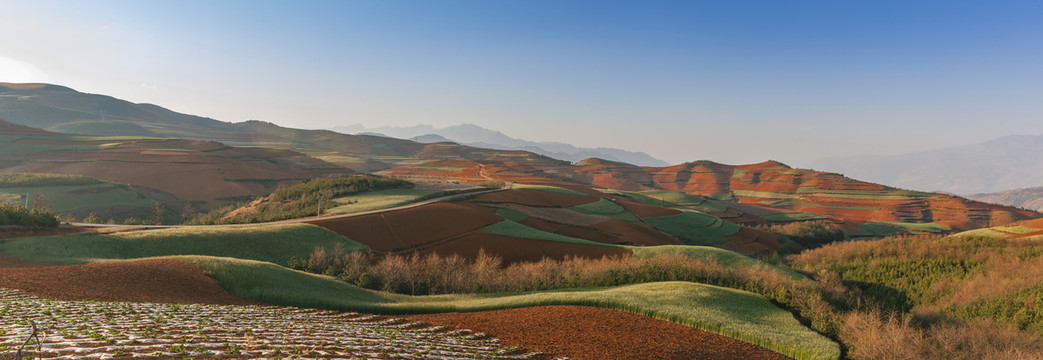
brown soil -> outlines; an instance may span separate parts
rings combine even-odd
[[[228,294],[198,266],[187,262],[167,259],[152,259],[98,264],[27,267],[0,267],[0,287],[19,290],[40,297],[58,300],[84,300],[177,303],[187,304],[191,303],[247,305],[260,303],[239,298]],[[0,263],[15,264],[11,257],[0,255]],[[25,265],[32,266],[40,264],[21,260]]]
[[[1020,226],[1043,229],[1043,218],[1039,218],[1041,219],[1037,219],[1025,221],[1020,224]]]
[[[366,245],[377,251],[408,251],[470,232],[503,220],[500,216],[493,213],[491,209],[464,202],[435,203],[403,210],[363,216],[329,220],[317,220],[310,223],[326,228]]]
[[[599,197],[557,193],[537,190],[525,189],[518,189],[485,194],[474,198],[472,201],[479,202],[502,203],[513,203],[531,206],[551,206],[568,207],[580,205],[598,201]]]
[[[6,239],[20,237],[55,235],[84,232],[88,230],[82,228],[66,225],[60,225],[62,226],[52,228],[46,227],[47,228],[12,226],[4,226],[0,227],[0,239]]]
[[[579,360],[586,359],[639,359],[650,360],[711,359],[715,360],[734,359],[790,359],[785,356],[757,346],[727,337],[682,325],[618,310],[579,306],[545,306],[528,308],[468,313],[431,314],[410,316],[412,320],[441,324],[483,332],[501,340],[507,344],[520,346],[531,351],[539,351]]]
[[[581,226],[570,224],[565,224],[534,217],[529,217],[520,223],[538,230],[570,237],[610,244],[621,244],[627,241],[616,235],[602,232],[587,226]]]
[[[680,245],[681,243],[673,237],[657,230],[650,226],[639,223],[635,223],[617,219],[613,219],[591,226],[598,231],[617,235],[634,245],[643,246],[670,245]]]
[[[457,254],[465,258],[474,259],[477,255],[480,249],[484,249],[487,254],[500,256],[506,264],[518,262],[526,262],[537,261],[543,258],[562,259],[568,256],[574,256],[590,258],[599,258],[603,256],[616,256],[630,253],[630,251],[622,248],[555,242],[516,238],[479,232],[473,232],[453,241],[423,250],[421,253],[428,253],[433,252],[443,256]]]
[[[678,215],[682,213],[681,211],[674,209],[626,201],[617,201],[617,204],[622,205],[625,209],[642,218]]]

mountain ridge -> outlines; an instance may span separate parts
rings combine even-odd
[[[604,158],[608,160],[625,162],[643,166],[665,166],[670,164],[645,153],[605,147],[587,148],[559,142],[537,142],[514,138],[495,130],[488,129],[472,124],[464,124],[440,128],[424,124],[407,127],[395,127],[387,126],[368,128],[360,124],[353,125],[333,127],[331,130],[348,133],[374,132],[397,138],[408,139],[426,135],[437,135],[463,145],[504,150],[523,150],[528,151],[562,160],[566,160],[574,163],[592,157]]]
[[[896,155],[866,155],[821,159],[810,163],[813,168],[838,172],[857,178],[898,187],[926,191],[939,191],[964,195],[988,193],[1040,186],[1043,178],[1043,158],[1037,154],[1043,153],[1043,135],[1009,135],[979,143]]]

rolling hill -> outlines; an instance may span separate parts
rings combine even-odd
[[[84,148],[78,152],[37,151],[31,156],[14,156],[1,160],[5,171],[75,173],[157,189],[185,201],[209,201],[215,204],[262,194],[283,181],[296,181],[330,172],[373,172],[419,182],[497,183],[502,182],[579,184],[618,191],[670,191],[699,196],[724,204],[722,210],[710,213],[743,224],[825,218],[844,224],[850,233],[887,234],[892,227],[899,233],[924,229],[921,224],[929,224],[934,231],[959,231],[998,225],[1041,216],[1035,212],[977,202],[950,195],[904,190],[852,179],[839,174],[792,168],[774,161],[743,165],[726,165],[703,160],[670,166],[650,167],[594,158],[573,163],[521,150],[496,150],[444,142],[426,144],[380,136],[343,134],[325,130],[298,130],[260,121],[230,123],[172,112],[150,104],[135,104],[101,95],[84,94],[62,86],[38,84],[0,84],[0,115],[14,123],[46,129],[74,129],[82,133],[133,136],[133,140],[108,141],[62,138],[61,147]],[[175,185],[178,172],[190,170],[220,186],[200,187]],[[105,169],[113,163],[152,162],[158,170],[123,173]],[[222,161],[250,163],[243,175],[218,173]],[[22,139],[10,144],[48,150],[39,140]],[[205,160],[190,160],[202,154]]]
[[[69,174],[82,175],[117,184],[129,184],[152,199],[164,202],[169,208],[180,209],[185,203],[206,209],[271,193],[278,185],[293,183],[326,174],[345,174],[353,171],[293,151],[263,148],[249,148],[233,147],[211,141],[142,137],[132,136],[92,136],[61,134],[0,121],[0,172]]]

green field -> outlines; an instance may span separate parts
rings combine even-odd
[[[769,199],[792,200],[796,200],[800,198],[796,195],[783,193],[766,192],[743,190],[733,190],[733,195],[741,197],[749,197]]]
[[[97,149],[98,146],[91,144],[52,145],[48,144],[28,144],[16,143],[15,141],[21,139],[44,139],[69,140],[69,138],[63,137],[46,136],[24,135],[10,135],[4,134],[0,136],[0,153],[12,155],[17,154],[27,154],[44,151],[73,150],[82,150]]]
[[[693,326],[759,345],[799,359],[839,359],[839,345],[805,327],[788,312],[777,307],[764,297],[744,291],[687,282],[659,282],[594,289],[576,289],[519,294],[409,296],[364,290],[329,278],[287,269],[270,263],[224,258],[192,256],[179,258],[195,262],[211,272],[216,280],[228,291],[237,296],[279,305],[380,313],[417,313],[490,310],[545,305],[585,305],[620,309]]]
[[[722,212],[727,210],[727,206],[705,198],[680,192],[667,190],[647,190],[639,192],[624,192],[625,195],[647,205],[684,209],[696,210],[704,212]]]
[[[555,186],[545,185],[530,184],[516,183],[512,183],[511,189],[519,190],[523,189],[543,191],[550,192],[575,195],[587,196],[587,194],[564,188]]]
[[[506,219],[508,219],[516,222],[520,222],[526,220],[529,216],[523,213],[513,210],[503,208],[495,210],[495,213]]]
[[[640,219],[626,209],[612,201],[603,198],[596,202],[570,207],[568,209],[585,214],[605,216],[631,222],[640,222]]]
[[[104,183],[90,185],[57,186],[17,187],[0,187],[0,198],[7,202],[21,202],[21,195],[29,194],[29,206],[48,208],[59,214],[81,210],[96,209],[116,206],[147,207],[154,205],[156,201],[145,198],[140,194],[124,186]]]
[[[570,243],[588,245],[611,247],[623,247],[622,245],[608,244],[602,243],[550,233],[526,226],[510,219],[506,219],[502,221],[485,227],[479,230],[490,234],[526,239]]]
[[[688,245],[715,245],[728,241],[726,236],[734,234],[740,230],[739,225],[722,219],[718,217],[694,211],[687,210],[678,215],[644,218],[657,229],[675,236],[684,243]]]
[[[943,225],[934,223],[919,223],[897,222],[884,222],[887,224],[901,228],[915,231],[933,233],[942,233],[951,230],[948,226]]]
[[[1014,226],[1002,226],[978,229],[966,231],[955,234],[955,236],[960,236],[964,237],[973,236],[981,236],[993,238],[1001,238],[1008,237],[1012,235],[1020,235],[1040,231],[1043,229],[1013,225]]]
[[[336,198],[332,200],[336,205],[326,210],[327,213],[334,214],[347,214],[368,211],[390,208],[409,204],[428,196],[442,192],[441,190],[423,190],[413,189],[398,188],[394,189],[389,189],[372,191]]]
[[[368,247],[317,226],[304,224],[278,224],[274,225],[188,227],[120,232],[105,234],[85,234],[24,238],[7,241],[0,244],[0,252],[23,258],[51,263],[80,264],[102,260],[125,259],[174,255],[204,255],[242,258],[282,264],[287,264],[291,257],[307,258],[316,247],[331,248],[340,242],[346,250],[362,250]]]

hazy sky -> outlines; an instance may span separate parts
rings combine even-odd
[[[520,138],[643,151],[670,162],[708,159],[734,164],[776,159],[796,166],[814,158],[855,154],[890,154],[978,142],[1008,134],[1043,134],[1043,3],[1036,1],[777,1],[573,1],[561,0],[391,1],[52,1],[0,0],[0,81],[53,83],[226,121],[263,120],[290,127],[322,128],[359,123],[369,126],[430,124],[439,127],[472,122]]]

